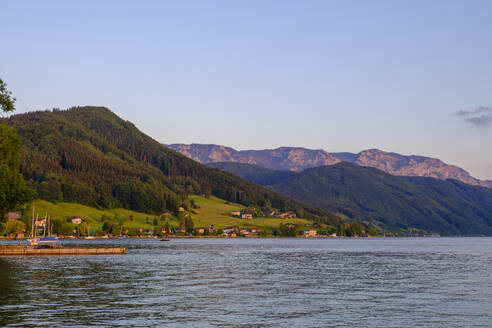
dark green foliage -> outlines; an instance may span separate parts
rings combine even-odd
[[[288,171],[281,171],[273,170],[265,168],[255,165],[239,163],[225,162],[217,162],[215,163],[208,163],[207,166],[217,168],[247,179],[264,186],[270,186],[282,180],[295,174],[294,172]]]
[[[35,195],[33,191],[27,187],[21,174],[19,174],[19,160],[20,140],[12,129],[3,124],[0,124],[0,223],[4,220],[4,216],[7,211],[16,209],[23,204],[31,200]],[[10,112],[15,110],[14,102],[17,100],[11,96],[11,92],[7,90],[7,85],[0,78],[0,112]],[[0,231],[3,231],[4,228],[2,224]]]
[[[15,104],[14,106],[16,99],[12,97],[11,98],[11,93],[12,92],[8,91],[6,83],[1,79],[0,80],[0,112],[11,112],[15,110]]]
[[[364,167],[349,163],[340,163],[333,166],[317,167],[293,174],[277,181],[272,188],[279,192],[311,205],[320,207],[328,211],[341,213],[353,220],[370,222],[383,228],[395,231],[402,229],[414,228],[443,234],[460,235],[492,235],[492,189],[471,186],[454,180],[443,181],[431,178],[401,177],[391,175],[377,169]],[[359,234],[357,229],[339,224],[339,235]],[[246,170],[243,163],[238,169],[232,169],[237,163],[229,163],[225,168],[234,172],[253,172],[257,169]],[[264,175],[265,171],[260,171],[261,180],[269,180]],[[320,220],[314,222],[327,223]]]
[[[4,220],[4,215],[7,211],[16,209],[33,198],[34,192],[27,187],[22,176],[19,172],[19,159],[20,141],[13,130],[9,127],[3,124],[0,124],[0,221]]]
[[[64,220],[60,218],[54,218],[52,219],[51,220],[52,228],[52,232],[56,235],[60,236],[61,235],[67,236],[68,235],[73,235],[73,232],[76,226],[72,224],[70,219],[66,220]]]
[[[191,233],[193,232],[194,228],[194,223],[190,215],[187,215],[184,220],[184,225],[186,232]]]
[[[373,168],[362,167],[355,164],[341,163],[333,166],[327,166],[310,169],[282,181],[274,186],[275,190],[300,200],[330,211],[340,212],[355,220],[375,222],[383,227],[393,230],[405,229],[410,227],[438,233],[457,235],[461,234],[474,235],[481,234],[492,235],[492,190],[485,188],[472,186],[453,180],[444,181],[431,178],[413,178],[393,176]]]
[[[297,234],[297,230],[298,228],[296,224],[290,223],[281,223],[279,226],[279,235],[283,237],[295,237]]]
[[[226,200],[249,206],[265,206],[267,200],[271,207],[281,210],[292,210],[305,213],[309,217],[330,217],[326,213],[303,204],[246,180],[217,169],[211,169],[167,148],[141,132],[132,123],[122,120],[106,108],[92,107],[78,107],[65,111],[59,110],[27,113],[13,116],[3,121],[17,129],[23,143],[21,169],[24,176],[37,190],[40,198],[50,201],[66,201],[107,208],[116,207],[123,207],[141,212],[154,213],[162,213],[165,209],[176,213],[182,204],[193,207],[186,199],[189,194],[213,195]]]

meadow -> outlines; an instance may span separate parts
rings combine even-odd
[[[94,234],[102,229],[104,218],[113,218],[123,220],[123,224],[129,228],[134,228],[151,229],[155,227],[155,220],[156,218],[159,226],[163,226],[166,218],[172,228],[178,226],[178,221],[176,217],[172,215],[159,220],[160,216],[152,214],[138,212],[122,208],[112,209],[99,209],[75,203],[61,202],[54,203],[43,200],[37,200],[24,208],[22,215],[24,223],[32,219],[32,207],[34,204],[34,217],[44,217],[46,214],[55,219],[66,219],[76,216],[82,217],[88,224],[90,229],[90,233]],[[228,226],[249,227],[247,228],[256,227],[271,233],[273,230],[278,228],[279,224],[288,222],[297,224],[301,228],[313,224],[309,220],[298,218],[294,219],[264,218],[243,219],[230,216],[230,212],[245,209],[242,205],[228,202],[219,198],[212,196],[209,198],[198,196],[191,196],[197,208],[191,210],[186,212],[192,219],[195,227],[214,225],[218,230]]]

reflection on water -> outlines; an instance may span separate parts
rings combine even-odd
[[[123,256],[23,257],[0,259],[0,326],[27,326],[31,327],[64,326],[92,326],[243,327],[275,326],[280,327],[407,327],[490,327],[492,302],[492,238],[421,238],[417,239],[354,239],[350,240],[258,239],[186,239],[161,242],[154,240],[87,241],[81,243],[128,247],[128,254]]]
[[[3,304],[6,300],[9,295],[10,295],[12,286],[10,262],[2,258],[0,258],[0,304]]]

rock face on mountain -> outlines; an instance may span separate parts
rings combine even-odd
[[[302,171],[308,168],[329,165],[333,165],[341,161],[324,150],[313,150],[295,147],[281,147],[276,149],[266,150],[252,150],[238,151],[231,148],[217,145],[193,144],[189,145],[177,144],[167,145],[167,146],[201,163],[230,162],[251,164],[275,170],[286,170],[298,172]]]
[[[299,172],[309,168],[336,164],[342,161],[355,163],[361,166],[372,167],[384,171],[393,175],[402,176],[431,177],[443,180],[454,179],[472,185],[492,188],[492,181],[485,181],[474,178],[466,171],[458,167],[446,164],[438,159],[414,155],[408,156],[383,151],[376,149],[366,150],[356,154],[347,152],[339,153],[329,153],[323,150],[314,150],[296,147],[283,147],[267,150],[250,150],[240,151],[227,147],[217,145],[193,144],[189,145],[173,144],[169,147],[201,163],[230,162],[252,164],[275,170],[287,170]]]
[[[492,181],[482,181],[471,176],[467,171],[455,166],[446,164],[438,159],[412,155],[406,156],[395,153],[386,152],[376,149],[372,149],[363,151],[357,154],[345,153],[332,153],[333,156],[341,160],[355,163],[361,166],[377,168],[390,174],[400,176],[430,177],[442,180],[453,179],[472,185],[481,186],[492,188]]]
[[[231,148],[223,146],[210,144],[192,144],[188,145],[182,144],[173,144],[169,145],[164,145],[196,161],[204,164],[208,163],[223,162],[238,162],[234,156],[239,152]]]

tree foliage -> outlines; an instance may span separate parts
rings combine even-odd
[[[467,185],[455,180],[440,180],[432,178],[403,177],[393,176],[377,169],[364,167],[349,163],[340,164],[309,169],[286,179],[273,186],[275,190],[302,201],[321,207],[326,210],[340,212],[353,220],[371,222],[389,230],[396,231],[403,229],[414,228],[443,234],[492,235],[492,189]],[[349,228],[346,235],[359,234],[359,228],[354,226]]]
[[[34,195],[33,191],[27,187],[23,178],[19,171],[19,153],[21,145],[20,140],[13,129],[4,124],[0,124],[0,221],[4,220],[4,215],[7,211],[16,209],[26,202],[30,201]],[[2,112],[9,112],[14,110],[14,103],[15,99],[10,97],[11,93],[6,88],[5,84],[0,78],[0,107]]]
[[[367,222],[373,225],[393,231],[405,230],[410,228],[443,234],[492,235],[492,189],[472,186],[453,180],[441,180],[430,178],[393,176],[377,169],[359,166],[355,164],[342,162],[336,165],[311,168],[299,173],[268,170],[257,166],[237,163],[218,163],[213,165],[260,183],[266,183],[275,190],[293,198],[331,212],[339,212],[353,221]],[[357,226],[345,225],[339,222],[335,225],[339,227],[338,234],[345,235],[360,235],[360,230]],[[315,218],[314,223],[333,225],[330,221],[323,218]],[[378,232],[371,230],[369,234],[374,235]]]
[[[298,227],[296,224],[292,223],[281,223],[279,226],[279,235],[285,237],[295,237],[297,234]]]
[[[315,209],[246,180],[220,170],[209,168],[163,146],[159,143],[141,132],[132,123],[122,120],[106,108],[92,107],[76,107],[65,111],[56,110],[15,115],[3,120],[9,125],[16,128],[23,143],[21,154],[21,171],[26,179],[38,192],[40,198],[50,201],[65,201],[106,208],[122,207],[142,212],[159,214],[166,210],[177,212],[180,206],[193,207],[192,202],[186,200],[189,194],[213,195],[226,200],[249,206],[270,206],[280,210],[302,211],[308,216],[326,216],[325,212]]]
[[[0,112],[11,112],[15,110],[15,103],[16,99],[11,96],[12,94],[7,88],[7,86],[5,82],[1,79],[0,80]]]

